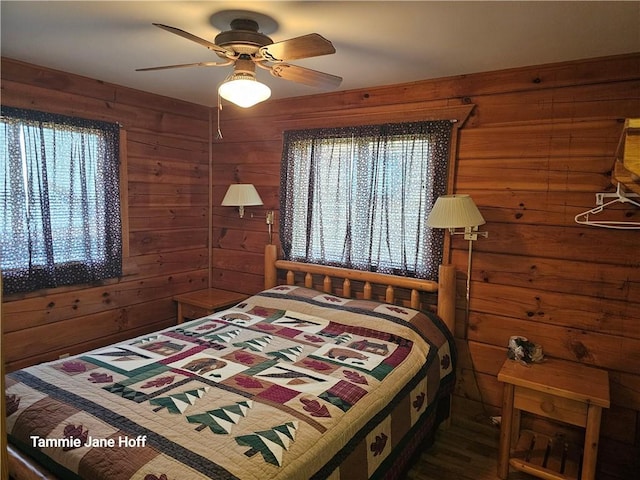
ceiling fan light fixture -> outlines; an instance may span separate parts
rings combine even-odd
[[[245,72],[235,72],[226,79],[219,87],[218,92],[221,97],[243,108],[248,108],[268,99],[271,95],[271,89],[266,85],[257,81],[254,74]]]

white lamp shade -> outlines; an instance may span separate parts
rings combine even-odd
[[[434,228],[452,228],[473,227],[485,224],[485,220],[470,196],[465,194],[456,194],[454,195],[446,195],[438,197],[431,211],[427,220],[427,225]]]
[[[263,202],[253,184],[231,184],[229,187],[221,203],[222,206],[250,206],[263,205]]]
[[[230,78],[220,85],[218,92],[221,97],[241,107],[246,108],[253,106],[258,103],[267,100],[271,94],[270,88],[266,85],[257,81],[253,75],[244,73],[234,73]]]

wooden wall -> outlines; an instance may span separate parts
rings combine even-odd
[[[574,215],[594,206],[594,193],[613,189],[610,173],[624,117],[640,117],[640,54],[469,75],[380,88],[358,90],[268,102],[247,110],[228,107],[221,112],[223,139],[212,142],[213,168],[209,173],[209,129],[211,112],[208,108],[2,59],[2,104],[121,122],[126,132],[127,165],[126,172],[129,256],[125,278],[97,286],[64,289],[8,299],[3,306],[6,360],[10,369],[92,348],[169,325],[176,319],[171,295],[207,286],[208,238],[212,239],[212,285],[249,293],[261,290],[263,278],[263,249],[268,238],[263,216],[268,209],[278,210],[282,131],[296,128],[428,118],[433,111],[474,104],[472,114],[460,132],[454,191],[471,194],[484,216],[489,237],[475,242],[469,320],[463,318],[467,244],[455,238],[451,258],[457,267],[459,292],[457,337],[461,360],[455,403],[456,414],[487,417],[499,413],[502,388],[495,376],[505,357],[508,336],[518,334],[541,344],[547,355],[595,365],[610,372],[612,407],[604,415],[599,480],[630,478],[640,450],[640,232],[598,229],[574,224]],[[218,206],[229,183],[254,182],[266,205],[248,208],[243,220],[234,208]],[[209,237],[209,175],[212,179],[212,233]],[[640,220],[640,211],[626,208],[628,219]]]
[[[430,110],[459,105],[476,104],[471,116],[460,132],[454,192],[471,194],[488,223],[482,227],[490,235],[475,242],[469,320],[464,319],[464,289],[466,273],[466,243],[459,238],[453,241],[452,260],[458,269],[459,300],[457,337],[461,360],[455,403],[456,413],[484,417],[500,414],[502,387],[495,377],[505,357],[507,341],[510,335],[522,335],[543,346],[546,355],[590,364],[610,371],[612,407],[604,414],[599,479],[630,478],[640,450],[640,231],[607,230],[575,224],[573,216],[595,206],[595,192],[613,191],[610,174],[624,117],[640,117],[640,54],[484,73],[382,88],[367,89],[268,102],[246,111],[226,107],[222,113],[223,140],[214,143],[214,231],[213,277],[215,286],[241,285],[248,293],[261,288],[262,250],[267,237],[263,219],[239,219],[232,210],[219,205],[227,185],[236,181],[254,183],[265,201],[265,208],[249,207],[249,213],[278,208],[281,141],[283,130],[372,121],[395,121],[429,115]],[[640,221],[640,209],[625,208],[626,219]]]
[[[4,354],[8,370],[101,346],[168,326],[176,321],[176,308],[171,295],[206,287],[208,280],[208,231],[210,141],[208,108],[2,58],[1,83],[2,104],[114,122],[123,125],[122,147],[126,152],[126,163],[121,170],[125,219],[125,246],[130,254],[124,263],[126,275],[118,281],[108,281],[96,286],[70,287],[35,294],[5,298],[3,321],[5,335]]]

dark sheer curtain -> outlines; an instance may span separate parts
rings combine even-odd
[[[3,272],[4,293],[14,293],[96,281],[121,275],[121,229],[119,191],[119,125],[2,106],[0,123],[0,180],[2,187],[0,202],[0,266]]]
[[[426,227],[426,220],[436,198],[446,192],[447,171],[452,125],[449,120],[324,129],[285,131],[281,178],[280,237],[286,259],[433,279],[437,279],[437,268],[441,261],[443,248],[443,232]]]

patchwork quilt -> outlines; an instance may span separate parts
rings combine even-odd
[[[436,401],[451,391],[453,385],[455,352],[449,331],[435,315],[373,301],[346,299],[301,287],[279,286],[251,297],[232,308],[158,332],[73,357],[20,370],[7,375],[7,430],[11,442],[61,478],[95,480],[300,479],[357,479],[393,477],[434,423]]]

